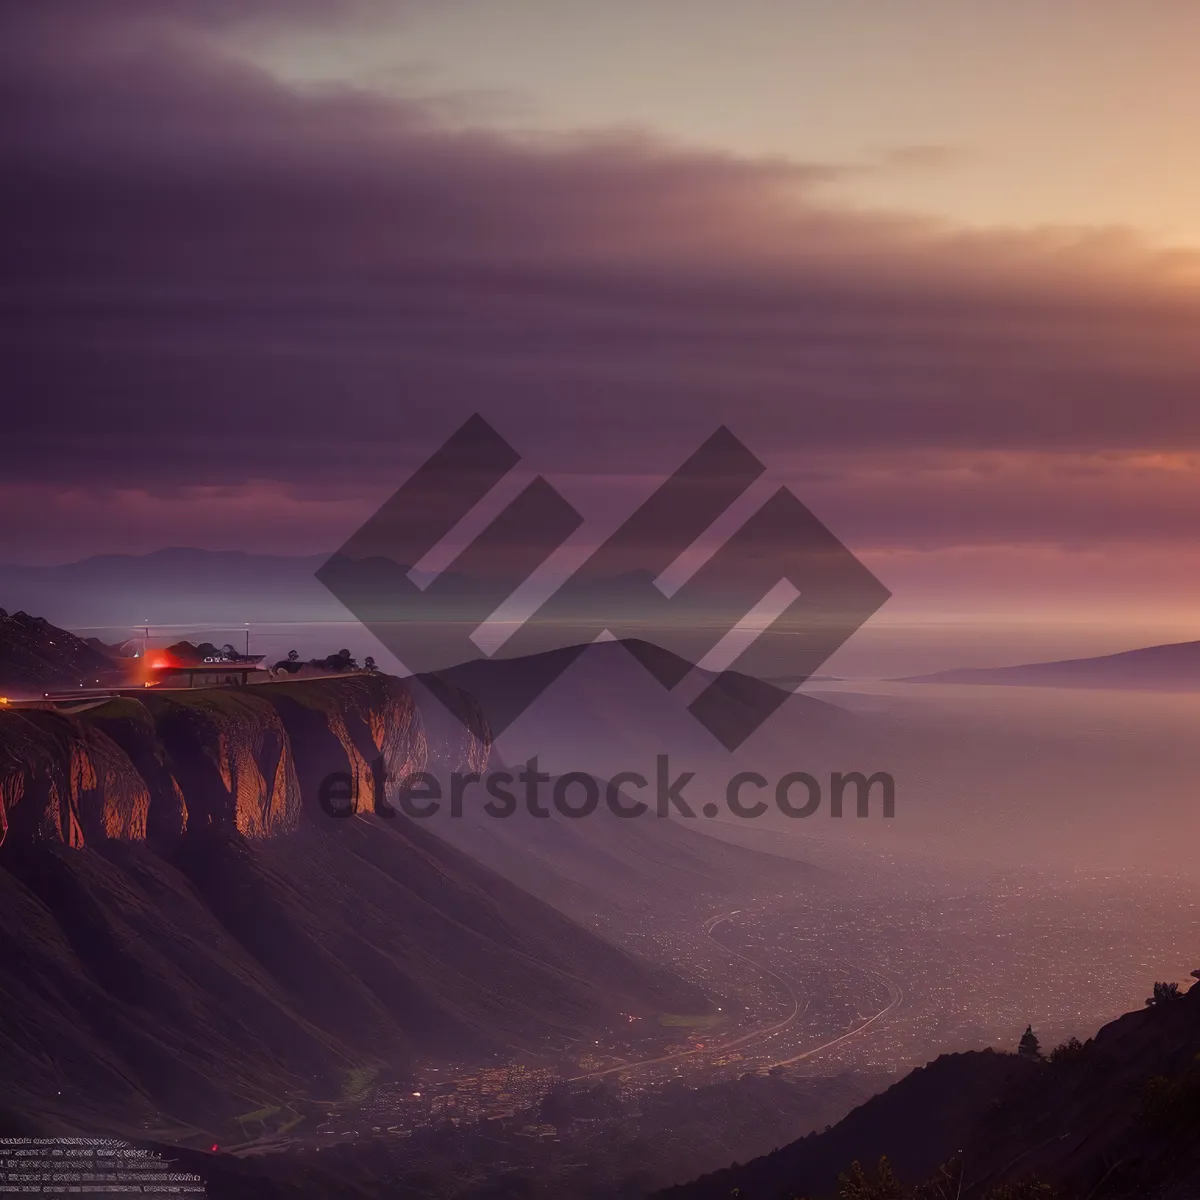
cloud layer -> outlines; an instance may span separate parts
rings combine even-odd
[[[741,159],[626,132],[522,140],[447,122],[439,105],[353,90],[296,91],[236,52],[244,22],[346,20],[346,10],[328,4],[137,2],[100,6],[50,0],[40,5],[0,4],[0,192],[1,367],[7,404],[4,485],[28,507],[28,524],[0,555],[67,538],[71,497],[90,496],[98,548],[119,548],[121,527],[161,495],[224,513],[239,496],[253,541],[305,542],[288,523],[330,499],[308,542],[375,500],[471,411],[481,411],[542,470],[622,475],[669,470],[717,424],[726,423],[843,530],[878,546],[1191,537],[1200,508],[1195,454],[1200,453],[1200,299],[1190,258],[1149,253],[1116,231],[965,232],[913,217],[856,212],[824,202],[822,188],[852,166]],[[913,169],[941,150],[918,146],[893,152],[900,169]]]

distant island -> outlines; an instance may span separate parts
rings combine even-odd
[[[1200,640],[1135,649],[1101,656],[992,668],[961,668],[906,678],[905,682],[1084,688],[1116,688],[1173,691],[1200,690]]]

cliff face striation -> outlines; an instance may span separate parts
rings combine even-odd
[[[350,774],[355,804],[366,812],[374,808],[378,761],[395,777],[427,766],[425,733],[411,693],[403,681],[381,674],[236,689],[160,692],[109,700],[71,712],[23,708],[0,710],[0,831],[24,843],[57,841],[76,848],[98,839],[163,841],[202,828],[234,830],[250,839],[295,831],[300,820],[304,779],[314,797],[321,779],[334,772]],[[487,756],[486,740],[464,748],[467,761]]]
[[[90,839],[111,837],[142,840],[146,834],[150,798],[147,784],[121,748],[99,728],[50,710],[0,710],[0,845],[11,840],[23,843],[56,842],[79,849]]]
[[[423,769],[481,769],[489,754],[488,736],[434,739],[434,754],[407,683],[379,674],[229,688],[155,693],[80,705],[76,712],[0,708],[0,899],[6,918],[0,929],[0,1123],[10,1131],[106,1131],[236,1141],[233,1117],[267,1107],[335,1100],[349,1084],[424,1056],[465,1058],[513,1047],[544,1048],[606,1028],[620,1012],[682,1011],[704,1003],[689,987],[622,953],[399,813],[386,819],[375,813],[377,779]],[[317,804],[320,781],[332,772],[350,776],[357,813],[333,820]]]

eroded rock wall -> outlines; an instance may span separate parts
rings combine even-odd
[[[349,775],[356,808],[371,812],[379,783],[427,768],[431,753],[422,718],[406,682],[381,674],[231,688],[212,688],[122,697],[72,714],[34,709],[0,710],[0,831],[5,839],[56,842],[78,848],[95,839],[164,840],[201,828],[231,828],[250,839],[292,832],[308,810],[314,812],[321,781],[333,773]],[[488,735],[477,744],[464,732],[465,745],[434,745],[434,755],[453,753],[452,767],[486,761]]]

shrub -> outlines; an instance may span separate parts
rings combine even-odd
[[[859,1162],[855,1161],[848,1172],[839,1176],[839,1200],[905,1200],[905,1190],[895,1175],[886,1156],[880,1159],[873,1178],[869,1177]]]
[[[1142,1117],[1154,1131],[1166,1134],[1185,1133],[1192,1135],[1200,1133],[1200,1068],[1194,1065],[1182,1075],[1173,1079],[1162,1076],[1151,1077],[1145,1084],[1142,1099]]]
[[[1050,1184],[1030,1179],[1011,1184],[1005,1184],[990,1190],[982,1196],[982,1200],[1054,1200],[1057,1194]]]
[[[1082,1043],[1077,1037],[1072,1037],[1055,1047],[1049,1055],[1049,1061],[1054,1064],[1066,1063],[1079,1061],[1087,1056],[1088,1044]]]
[[[1182,995],[1178,983],[1155,982],[1153,986],[1153,995],[1145,1000],[1146,1006],[1155,1006],[1175,1000],[1180,999]]]

